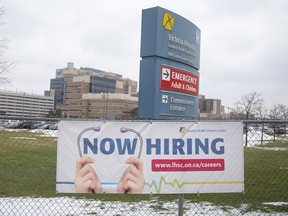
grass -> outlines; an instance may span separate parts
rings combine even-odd
[[[0,181],[0,196],[54,196],[55,192],[56,144],[56,140],[50,137],[42,137],[37,133],[31,133],[27,131],[17,132],[6,132],[0,131],[0,168],[1,172]]]
[[[22,196],[37,197],[46,197],[67,196],[67,194],[55,194],[57,141],[52,137],[43,137],[41,133],[32,133],[28,131],[8,131],[0,130],[0,168],[1,172],[0,179],[0,196],[5,197],[18,197]],[[206,201],[218,206],[222,206],[223,210],[228,209],[232,206],[238,208],[245,204],[246,208],[242,212],[260,210],[264,212],[288,212],[288,186],[287,182],[288,176],[288,140],[279,142],[262,145],[258,148],[245,148],[245,193],[241,193],[233,194],[229,193],[225,194],[184,194],[185,202],[196,203]],[[139,202],[145,200],[154,200],[159,203],[155,206],[160,209],[163,208],[163,204],[168,201],[177,201],[179,195],[175,194],[167,195],[110,195],[106,194],[97,196],[97,200],[108,201]],[[84,197],[88,199],[95,199],[95,195],[77,195],[73,194],[68,196],[79,197]],[[276,206],[264,204],[271,202],[286,202],[285,206]],[[267,148],[274,148],[278,147],[287,149],[281,151],[267,150]]]

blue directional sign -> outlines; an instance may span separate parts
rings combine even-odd
[[[200,40],[201,36],[199,28],[185,18],[163,8],[159,7],[152,8],[143,10],[142,16],[141,55],[142,59],[140,63],[140,80],[138,116],[143,119],[197,119],[198,115],[199,71],[200,59]]]

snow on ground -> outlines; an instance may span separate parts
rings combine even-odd
[[[129,202],[129,203],[114,201],[107,202],[78,199],[69,197],[47,198],[27,198],[29,197],[15,198],[8,197],[6,198],[0,198],[0,214],[4,216],[21,216],[28,215],[32,216],[45,215],[50,215],[60,216],[64,215],[75,216],[93,215],[102,216],[106,215],[123,216],[129,215],[146,216],[161,216],[165,215],[174,216],[178,215],[178,202],[166,202],[161,206],[157,200],[153,201],[145,201],[134,203]],[[263,216],[267,215],[287,215],[287,213],[265,213],[257,211],[246,213],[243,212],[247,206],[244,205],[239,209],[228,207],[224,211],[222,207],[217,206],[213,206],[207,202],[197,203],[186,201],[184,204],[184,215],[242,215],[246,216],[259,215]],[[288,203],[267,203],[270,205],[288,205]]]
[[[31,132],[38,133],[42,134],[39,136],[44,137],[56,137],[57,139],[58,135],[58,130],[41,129],[40,129],[36,129],[29,131]]]
[[[262,144],[264,144],[271,141],[274,141],[274,136],[268,135],[259,130],[252,128],[248,131],[247,136],[247,147],[254,147],[258,146]],[[243,135],[244,145],[245,145],[246,138],[246,134]],[[281,138],[275,137],[276,140],[278,140]],[[270,147],[269,150],[272,150]]]

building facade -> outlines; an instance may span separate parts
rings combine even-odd
[[[58,77],[60,78],[51,79],[50,82],[50,89],[55,91],[55,109],[59,109],[64,103],[65,93],[65,83],[63,77]]]
[[[56,77],[50,80],[50,89],[55,90],[56,109],[61,109],[63,113],[70,117],[83,118],[108,118],[108,116],[113,119],[126,119],[132,109],[136,108],[138,106],[137,85],[138,85],[137,81],[122,77],[122,75],[91,68],[83,67],[79,69],[73,67],[73,63],[71,63],[65,68],[56,70]]]
[[[229,115],[225,114],[225,110],[224,106],[221,105],[221,100],[219,99],[207,99],[206,100],[205,95],[199,95],[199,118],[200,120],[213,119],[227,119]]]
[[[37,95],[20,92],[6,91],[0,90],[0,114],[6,116],[10,116],[33,117],[44,117],[48,114],[49,110],[53,110],[54,108],[54,91],[45,92],[44,96]]]

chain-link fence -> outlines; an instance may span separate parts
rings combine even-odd
[[[245,192],[241,193],[211,194],[181,194],[161,195],[157,194],[147,195],[128,195],[104,194],[100,195],[90,194],[56,194],[55,184],[56,180],[57,130],[58,119],[28,119],[0,117],[0,168],[1,172],[0,179],[0,215],[102,215],[112,215],[116,216],[125,215],[149,216],[156,215],[288,215],[288,121],[243,121],[244,130],[243,139],[244,148]]]

